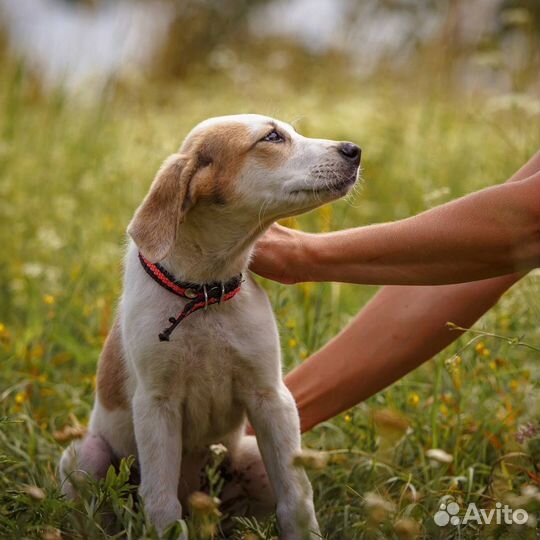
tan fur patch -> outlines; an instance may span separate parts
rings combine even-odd
[[[100,402],[107,410],[122,409],[128,409],[128,403],[125,386],[126,378],[126,369],[122,346],[120,326],[118,317],[117,317],[109,333],[105,342],[100,357],[97,372],[97,394]]]
[[[195,170],[193,164],[178,154],[173,154],[167,158],[156,175],[149,192],[137,210],[128,228],[128,232],[144,255],[154,263],[165,258],[174,245],[177,227],[182,218],[190,181]]]
[[[286,162],[291,152],[291,147],[290,143],[280,143],[278,144],[269,144],[257,149],[254,154],[258,160],[268,169],[276,169]]]
[[[205,198],[223,204],[234,195],[234,183],[254,142],[250,129],[241,123],[228,123],[207,128],[189,138],[181,149],[181,153],[187,152],[191,157],[196,157],[200,166],[193,180],[191,198],[195,200]]]

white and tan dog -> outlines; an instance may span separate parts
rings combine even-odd
[[[131,238],[125,261],[124,288],[117,316],[101,355],[98,370],[96,398],[87,436],[64,451],[60,466],[65,494],[76,496],[72,479],[82,473],[102,478],[113,461],[123,456],[136,455],[141,474],[140,493],[148,516],[160,532],[183,515],[178,491],[197,467],[193,465],[212,443],[224,443],[235,462],[253,458],[253,449],[246,450],[244,434],[246,419],[252,423],[276,503],[276,510],[282,539],[293,540],[308,538],[320,538],[313,505],[311,486],[303,470],[293,466],[293,458],[300,450],[299,420],[294,400],[282,381],[278,332],[268,297],[246,272],[255,240],[275,219],[302,213],[347,194],[356,181],[361,153],[355,144],[302,137],[290,125],[267,117],[249,114],[208,119],[192,129],[179,151],[165,161],[127,230]],[[151,263],[159,262],[171,277],[196,284],[227,282],[234,276],[244,272],[245,279],[236,297],[187,316],[164,343],[157,338],[171,315],[180,312],[190,299],[177,297],[154,281],[140,263],[139,252]]]

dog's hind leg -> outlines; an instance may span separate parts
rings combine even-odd
[[[78,488],[84,481],[90,477],[97,480],[104,478],[110,465],[113,463],[114,457],[112,450],[107,442],[100,435],[89,433],[82,439],[71,443],[69,447],[64,450],[61,458],[59,467],[62,491],[68,498],[75,499],[78,493]]]

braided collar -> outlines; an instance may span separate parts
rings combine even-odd
[[[170,317],[168,321],[172,324],[159,334],[159,341],[169,341],[170,336],[177,326],[189,315],[202,308],[231,299],[240,291],[242,280],[242,275],[241,273],[231,278],[225,282],[214,282],[199,284],[179,281],[158,263],[151,263],[139,252],[138,257],[143,268],[152,279],[161,286],[176,295],[189,300],[177,317]]]

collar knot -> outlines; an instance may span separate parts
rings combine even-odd
[[[206,309],[209,305],[219,303],[229,300],[235,296],[240,290],[242,281],[242,275],[241,273],[224,282],[220,281],[200,284],[188,282],[183,282],[178,280],[158,263],[153,263],[149,261],[139,252],[138,257],[143,268],[150,277],[158,284],[172,293],[178,296],[189,300],[177,317],[173,317],[169,318],[170,326],[164,329],[159,335],[159,341],[169,341],[170,336],[177,326],[189,315],[202,308]]]

